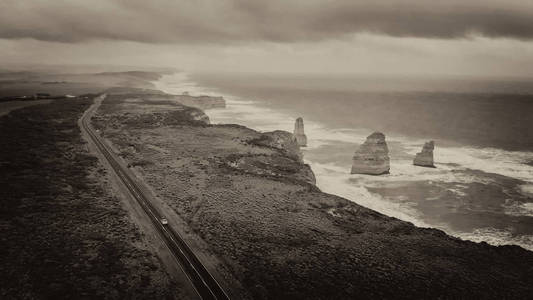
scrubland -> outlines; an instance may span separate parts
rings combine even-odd
[[[161,262],[150,250],[140,230],[132,221],[118,199],[111,192],[108,174],[96,158],[88,152],[86,143],[81,137],[77,122],[82,113],[90,106],[90,99],[53,100],[50,104],[37,105],[16,110],[0,118],[0,242],[0,298],[5,299],[167,299],[180,297],[180,290],[170,278]]]

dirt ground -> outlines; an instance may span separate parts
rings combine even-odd
[[[266,138],[263,134],[241,126],[231,125],[209,125],[196,121],[186,113],[187,109],[176,103],[144,100],[141,94],[123,95],[105,100],[93,123],[114,146],[117,152],[152,190],[163,206],[172,210],[169,214],[198,251],[204,260],[236,298],[277,299],[474,298],[524,298],[533,294],[533,253],[516,246],[496,247],[459,240],[437,230],[418,228],[409,223],[385,216],[342,198],[320,192],[312,183],[310,170],[297,159],[292,151],[276,148],[262,142]],[[176,115],[173,111],[185,112]]]

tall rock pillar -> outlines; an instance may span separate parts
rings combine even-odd
[[[298,117],[295,122],[294,132],[294,136],[296,137],[297,142],[300,147],[306,147],[307,145],[307,138],[304,132],[304,128],[303,119],[300,117]]]

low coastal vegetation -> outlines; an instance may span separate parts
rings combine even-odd
[[[66,95],[73,95],[80,96],[85,94],[98,93],[106,89],[117,87],[134,87],[150,88],[154,85],[150,82],[160,78],[162,74],[154,72],[142,72],[138,71],[124,72],[75,73],[70,74],[63,71],[65,70],[58,70],[56,74],[45,72],[0,72],[0,101],[23,100],[51,98],[66,98]]]
[[[241,285],[226,287],[241,298],[268,299],[377,299],[471,298],[528,298],[533,292],[533,253],[516,246],[491,246],[485,243],[474,243],[447,236],[443,231],[415,227],[410,223],[386,216],[339,197],[321,192],[313,183],[309,167],[302,163],[298,150],[284,140],[281,133],[262,133],[237,125],[210,125],[189,114],[174,114],[169,111],[188,111],[177,101],[162,102],[144,98],[142,93],[129,92],[105,100],[93,122],[140,178],[152,188],[157,196],[181,218],[198,239],[209,245],[209,251],[219,259]],[[143,116],[147,114],[157,115],[166,110],[171,122],[158,122],[159,118]]]
[[[148,248],[138,228],[134,225],[118,199],[112,195],[105,169],[99,164],[97,158],[88,152],[86,143],[81,137],[77,121],[93,100],[77,98],[65,100],[56,100],[48,104],[32,106],[13,111],[9,114],[0,118],[0,175],[0,244],[0,299],[162,299],[178,297],[180,290],[171,280],[162,264]]]

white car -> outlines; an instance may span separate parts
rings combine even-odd
[[[168,220],[165,218],[161,218],[160,222],[164,225],[167,225],[168,224]]]

